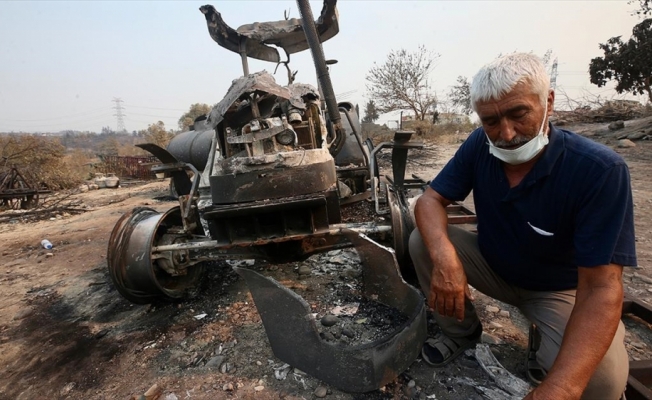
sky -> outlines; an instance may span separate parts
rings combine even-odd
[[[129,132],[142,129],[160,120],[169,128],[177,128],[177,120],[194,103],[215,104],[224,96],[233,79],[243,75],[239,56],[220,47],[210,38],[200,6],[211,3],[232,28],[257,21],[281,21],[285,9],[293,17],[299,18],[296,3],[292,1],[208,1],[4,1],[0,2],[0,131],[49,132],[72,130],[99,132],[103,127],[118,128],[114,99],[120,99],[125,127]],[[533,52],[541,56],[550,48],[558,61],[557,87],[562,89],[572,98],[590,94],[610,97],[615,94],[612,85],[601,89],[589,83],[588,66],[591,58],[604,55],[597,45],[614,36],[630,37],[632,27],[641,20],[632,14],[637,5],[622,1],[403,1],[339,0],[339,34],[323,44],[326,58],[339,60],[330,70],[337,101],[349,101],[363,108],[368,99],[365,77],[374,63],[382,64],[391,50],[416,51],[420,44],[439,56],[429,79],[439,98],[444,98],[459,75],[470,78],[485,64],[501,54],[517,51]],[[298,71],[297,82],[317,84],[310,51],[292,55],[290,67]],[[273,71],[276,65],[250,59],[250,71]],[[278,83],[287,84],[286,70],[281,66],[275,76]],[[311,1],[314,17],[319,16],[322,1]],[[385,115],[380,120],[395,118]]]

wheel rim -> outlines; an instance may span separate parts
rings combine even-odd
[[[196,286],[202,275],[204,268],[200,265],[196,265],[188,269],[187,275],[172,276],[159,267],[156,261],[152,259],[151,248],[157,244],[158,240],[171,226],[180,221],[180,210],[178,206],[162,214],[150,208],[137,208],[126,214],[117,222],[110,236],[107,258],[108,266],[112,280],[119,293],[129,301],[139,304],[147,304],[158,298],[177,299],[181,298],[186,294],[187,290]]]

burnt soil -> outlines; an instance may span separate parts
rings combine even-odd
[[[402,323],[404,315],[359,296],[360,265],[355,251],[347,249],[316,255],[301,263],[273,264],[261,261],[211,262],[201,286],[185,302],[133,305],[121,297],[112,285],[105,262],[108,236],[119,217],[134,207],[147,206],[163,212],[177,204],[167,197],[167,180],[76,194],[70,198],[85,205],[87,211],[75,215],[63,213],[38,222],[6,212],[0,228],[0,399],[127,399],[144,394],[155,383],[162,391],[161,399],[308,399],[323,395],[328,399],[482,399],[472,384],[496,387],[471,355],[463,355],[444,368],[434,369],[418,358],[407,371],[381,389],[365,394],[347,394],[285,364],[274,356],[246,283],[232,270],[233,265],[250,268],[273,278],[303,297],[309,304],[323,336],[344,345],[355,345],[376,339]],[[652,299],[652,141],[639,140],[633,148],[617,148],[618,136],[652,126],[652,118],[627,122],[625,130],[611,132],[602,124],[576,126],[577,131],[612,147],[624,157],[630,168],[634,196],[639,269],[626,269],[624,280],[626,293],[649,303]],[[527,341],[527,323],[517,310],[476,293],[476,304],[492,351],[506,369],[525,380],[524,358]],[[411,151],[411,171],[429,180],[445,163],[460,144],[428,143],[422,151]],[[627,346],[631,360],[652,358],[652,329],[635,317],[625,316]],[[347,221],[369,220],[382,221],[367,205],[348,210]],[[337,323],[330,328],[320,324],[321,317],[339,311]],[[54,244],[53,250],[43,250],[39,244],[45,237]],[[434,334],[438,328],[429,321],[429,331]]]

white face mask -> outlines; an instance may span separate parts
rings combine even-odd
[[[548,135],[544,135],[544,127],[546,119],[547,109],[547,102],[544,113],[544,117],[538,134],[533,138],[523,145],[515,149],[507,149],[496,147],[486,134],[488,141],[490,154],[507,163],[513,165],[521,164],[531,160],[549,143]]]

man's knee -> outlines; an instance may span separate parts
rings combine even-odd
[[[624,344],[625,327],[621,321],[619,327],[612,343],[604,358],[598,366],[589,383],[581,399],[603,399],[607,400],[614,399],[619,399],[625,389],[629,368],[628,356]]]
[[[410,235],[409,240],[409,252],[414,262],[418,261],[414,259],[421,257],[423,253],[427,253],[426,249],[419,231],[418,228],[415,228]]]
[[[615,400],[619,399],[625,388],[627,379],[629,362],[626,350],[624,344],[624,325],[620,322],[619,327],[609,348],[590,380],[582,396],[582,400]],[[544,338],[544,342],[541,349],[537,353],[537,360],[546,371],[551,368],[560,348],[551,344],[551,340]]]

